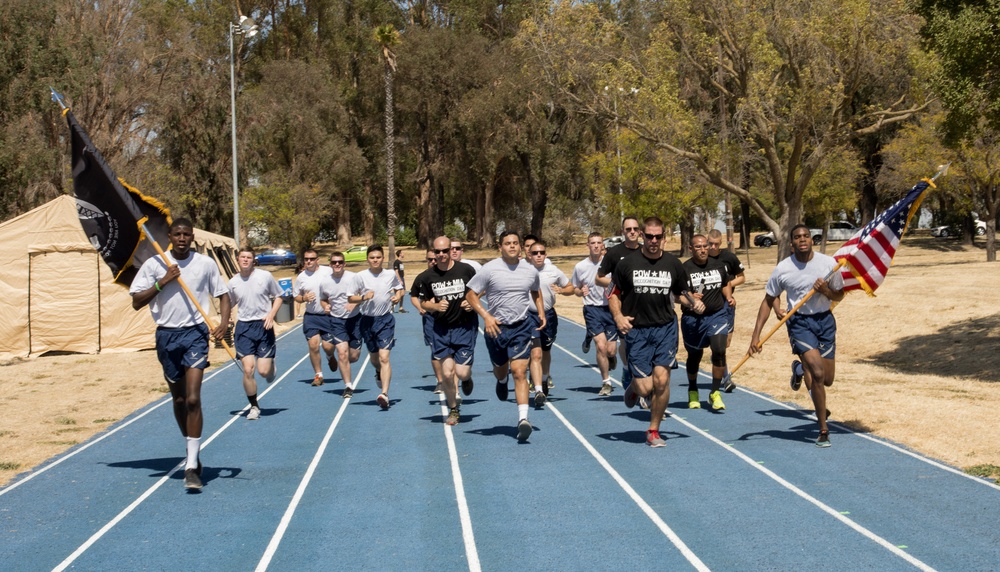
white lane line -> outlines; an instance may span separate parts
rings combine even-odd
[[[167,397],[159,402],[155,402],[145,411],[137,416],[92,440],[48,465],[36,471],[29,474],[22,479],[0,490],[0,497],[5,494],[80,453],[122,430],[159,408],[171,402],[171,398]],[[230,367],[235,365],[232,360],[228,360],[225,365],[212,372],[203,382],[206,383]],[[294,328],[281,336],[283,337],[295,329]]]
[[[458,506],[464,544],[470,572],[481,572],[481,567],[472,526],[471,519],[458,459],[453,433],[453,427],[442,423],[449,453],[450,462],[456,494],[456,499]],[[449,413],[445,395],[441,394],[439,398],[442,414],[446,418]]]
[[[127,516],[145,500],[163,485],[171,479],[174,474],[183,469],[185,462],[183,461],[159,480],[116,516],[93,535],[57,566],[53,570],[57,572],[64,570],[117,524]],[[240,413],[237,413],[202,444],[201,449],[205,450],[211,442],[241,417]],[[261,398],[274,388],[283,380],[300,364],[308,358],[308,353],[283,374],[264,391],[260,394]]]
[[[1000,485],[996,484],[933,460],[876,437],[853,431],[850,427],[828,420],[828,424],[845,432],[889,448],[940,469],[965,478],[996,490],[1000,490]],[[775,400],[767,396],[737,385],[737,389],[743,391],[760,399],[791,411],[804,412],[799,407]],[[808,418],[815,419],[814,414],[806,414]]]
[[[812,504],[870,540],[888,550],[917,568],[929,572],[936,570],[881,537],[818,500],[755,461],[743,453],[698,428],[689,422],[673,415],[672,419],[677,421],[734,455],[752,467],[760,471],[790,491]],[[582,359],[555,343],[554,345],[578,360],[583,361]],[[568,423],[564,422],[576,434],[578,433]],[[585,442],[580,435],[581,442]]]
[[[835,510],[792,484],[743,453],[712,436],[685,420],[675,417],[674,419],[700,435],[733,454],[752,467],[763,473],[787,489],[875,543],[881,546],[921,570],[931,572],[935,569],[897,547],[893,544]]]
[[[858,433],[846,426],[831,421],[827,423],[843,431],[886,447],[937,468],[965,478],[974,482],[1000,491],[1000,485],[949,466],[930,458],[896,445],[883,439],[862,433]],[[737,385],[737,389],[758,398],[792,411],[803,412],[802,408],[775,400],[761,393]],[[585,365],[591,365],[587,361],[580,358],[570,351],[560,347],[565,352],[571,355]],[[586,327],[566,317],[565,321],[583,329]],[[699,375],[710,377],[703,371],[699,371]],[[593,367],[594,371],[600,371]],[[612,380],[618,382],[617,378]]]
[[[352,399],[343,399],[340,408],[328,429],[305,473],[284,514],[263,555],[256,568],[256,572],[262,572],[266,570],[271,562],[279,546],[304,493],[308,486],[336,428]],[[353,387],[357,386],[370,360],[370,353],[362,363],[353,383]]]
[[[559,411],[553,404],[549,402],[544,406],[551,411],[611,476],[618,484],[691,564],[696,570],[705,571],[711,570],[697,556],[664,521],[653,509],[610,464]]]

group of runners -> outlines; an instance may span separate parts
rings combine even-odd
[[[692,257],[685,262],[662,249],[665,225],[658,217],[626,217],[622,222],[623,242],[605,251],[602,234],[594,232],[587,237],[588,256],[576,264],[570,278],[548,259],[545,240],[507,230],[498,237],[500,256],[482,265],[463,258],[463,244],[445,236],[437,237],[426,252],[426,269],[414,278],[408,294],[420,316],[436,380],[435,392],[443,394],[449,410],[445,424],[461,423],[461,398],[473,392],[472,368],[481,321],[499,400],[508,401],[512,378],[517,411],[516,438],[525,442],[534,430],[528,416],[531,403],[542,409],[553,383],[549,368],[558,326],[556,295],[582,297],[585,326],[584,353],[595,347],[600,381],[598,395],[611,396],[614,387],[610,373],[621,359],[625,406],[650,409],[646,443],[653,448],[666,445],[658,427],[667,414],[671,369],[677,368],[678,340],[682,336],[687,353],[688,408],[702,408],[697,377],[705,348],[711,350],[711,381],[706,405],[715,412],[726,409],[721,396],[735,388],[727,372],[726,349],[731,344],[736,304],[732,291],[744,281],[742,262],[722,246],[722,235],[717,231],[691,238]],[[225,284],[213,260],[192,250],[193,228],[189,220],[177,218],[171,226],[169,260],[157,257],[146,260],[130,288],[136,310],[148,305],[157,324],[156,347],[171,392],[175,417],[186,441],[185,488],[200,489],[201,381],[208,359],[208,337],[224,335],[233,305],[238,309],[234,338],[251,420],[260,418],[255,375],[273,381],[275,349],[274,319],[282,303],[280,287],[270,273],[254,266],[254,250],[245,247],[238,252],[239,273]],[[383,247],[374,244],[367,249],[368,268],[357,273],[346,270],[344,253],[335,250],[323,266],[315,249],[303,252],[304,267],[295,280],[292,293],[296,302],[304,305],[303,332],[307,339],[314,386],[324,385],[323,357],[344,382],[343,398],[353,396],[351,367],[360,357],[362,343],[370,355],[379,392],[376,401],[383,410],[390,409],[391,352],[396,340],[394,307],[401,307],[405,292],[399,269],[386,270]],[[829,446],[825,388],[834,382],[835,326],[829,302],[843,298],[843,283],[825,277],[835,264],[832,258],[813,252],[809,229],[802,224],[791,231],[793,255],[775,267],[759,310],[749,351],[752,356],[760,351],[760,333],[772,310],[779,318],[813,288],[818,292],[787,323],[793,352],[802,358],[793,362],[791,385],[796,391],[804,379],[815,403],[820,431],[817,446]],[[204,308],[217,297],[221,322],[211,332],[178,281],[181,277]],[[681,305],[680,327],[674,306]],[[788,306],[779,306],[784,291]]]

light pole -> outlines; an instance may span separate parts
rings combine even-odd
[[[624,200],[622,184],[622,166],[620,148],[620,139],[619,116],[617,104],[619,94],[625,95],[625,89],[619,86],[617,94],[612,94],[615,123],[615,140],[616,146],[618,194],[620,213],[620,218],[624,220]],[[628,94],[634,95],[639,92],[638,88],[631,88]],[[610,87],[606,85],[604,89],[606,93],[610,92]]]
[[[235,84],[235,75],[234,34],[240,34],[247,38],[253,37],[257,33],[258,28],[253,19],[242,15],[238,24],[229,22],[229,45],[231,70],[231,128],[232,150],[232,173],[233,205],[234,239],[238,250],[240,246],[239,217],[239,201],[237,157],[235,95],[236,91]]]

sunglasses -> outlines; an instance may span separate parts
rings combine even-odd
[[[630,227],[623,230],[626,232],[638,232],[640,229],[637,227]]]
[[[436,263],[436,258],[428,258],[427,257],[426,262],[431,263]]]
[[[432,249],[432,253],[433,252],[436,254],[444,254],[449,252],[451,250],[449,249]]]
[[[330,261],[330,265],[344,265],[346,261],[342,260],[332,260],[334,261]]]
[[[530,255],[545,255],[547,251],[543,250],[538,250],[540,251],[532,251],[531,250]]]
[[[644,236],[646,240],[655,241],[663,240],[661,239],[664,237],[664,233],[655,234],[647,233],[643,233]]]
[[[452,250],[456,250],[460,251],[464,250],[464,247],[462,246],[455,246],[451,247]]]
[[[318,257],[304,257],[304,260],[308,262],[309,261],[313,261],[318,260]]]

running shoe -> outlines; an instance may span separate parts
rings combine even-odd
[[[532,432],[533,428],[530,422],[526,419],[521,419],[517,426],[517,441],[526,441]]]
[[[602,382],[602,386],[598,393],[599,396],[609,396],[612,394],[613,388],[612,384],[608,381]]]
[[[453,426],[459,423],[460,417],[459,409],[457,408],[451,408],[448,416],[445,422],[448,426]]]
[[[317,372],[314,376],[314,378],[311,385],[314,386],[322,386],[324,383],[324,377],[322,373],[321,372]]]
[[[631,384],[632,380],[632,374],[630,369],[627,365],[623,363],[623,370],[621,378],[623,388],[627,388]]]
[[[398,313],[408,313],[408,311],[402,308],[401,307],[398,311]]]
[[[650,409],[650,405],[648,400],[644,397],[640,397],[638,401],[638,404],[641,410],[648,410]]]
[[[688,393],[689,398],[688,409],[700,409],[701,407],[699,395],[698,391],[689,390]]]
[[[617,367],[617,356],[612,355],[608,357],[609,367],[609,371],[614,371]]]
[[[376,400],[378,404],[382,410],[387,410],[390,404],[387,395],[384,393],[380,393]]]
[[[348,399],[352,397],[353,395],[353,390],[352,388],[348,386],[343,391],[342,396],[344,399]]]
[[[790,381],[790,386],[793,391],[798,391],[801,386],[804,373],[803,366],[799,360],[793,360],[791,365],[792,373]]]
[[[632,385],[625,388],[624,396],[623,398],[625,406],[630,409],[635,407],[636,404],[641,398],[636,394]]]
[[[651,429],[647,431],[647,437],[646,442],[649,447],[656,448],[665,447],[666,443],[665,439],[663,439],[658,430]]]
[[[585,338],[582,344],[582,350],[584,354],[589,353],[591,345],[592,338],[589,336],[585,336]]]
[[[472,378],[470,378],[461,382],[461,391],[465,396],[469,396],[473,392],[474,386],[474,382]]]
[[[720,391],[714,391],[709,393],[709,399],[710,405],[712,410],[718,411],[725,410],[725,406],[722,400]]]
[[[437,383],[433,391],[434,394],[442,394],[443,392],[443,387],[441,382],[437,382]]]
[[[534,399],[534,406],[538,409],[544,407],[546,400],[546,396],[544,391],[536,391]]]
[[[728,370],[727,371],[722,379],[721,388],[724,393],[731,393],[736,389],[736,384],[732,380]]]
[[[544,386],[547,390],[554,387],[554,381],[551,375],[546,375]],[[547,391],[546,394],[548,394]]]
[[[817,447],[823,448],[827,448],[831,446],[831,443],[829,437],[829,431],[821,431],[815,443]]]
[[[260,416],[260,408],[256,406],[252,406],[246,416],[247,420],[258,420]]]
[[[186,469],[184,473],[184,488],[190,490],[199,490],[204,486],[200,478],[198,469]]]
[[[496,395],[500,401],[507,401],[509,394],[509,390],[506,378],[503,380],[498,380],[496,384]]]
[[[336,359],[336,354],[328,355],[328,365],[333,373],[338,373],[338,365]]]

